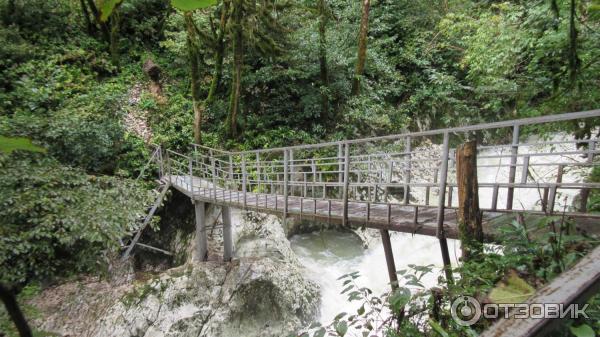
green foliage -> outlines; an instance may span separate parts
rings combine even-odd
[[[21,150],[33,152],[46,152],[44,148],[32,144],[31,140],[27,138],[13,138],[5,137],[0,135],[0,152],[8,153],[9,154],[16,150]]]
[[[600,191],[596,190],[592,190],[589,197],[588,202],[588,211],[593,212],[600,212]],[[595,166],[592,170],[592,172],[589,178],[590,183],[591,182],[600,182],[600,166]]]
[[[216,4],[218,0],[171,0],[171,2],[172,6],[180,10],[185,11],[191,11],[193,10],[205,8]]]
[[[100,18],[101,22],[106,22],[113,12],[123,1],[124,0],[101,0],[99,8],[101,13]]]
[[[32,281],[47,281],[60,276],[66,276],[82,272],[97,272],[105,262],[102,257],[117,248],[119,238],[136,228],[138,218],[144,214],[145,206],[151,202],[151,196],[139,186],[130,181],[108,177],[88,176],[79,170],[63,166],[51,159],[33,156],[0,155],[0,167],[3,173],[0,179],[0,188],[3,192],[0,196],[0,240],[1,282],[12,284],[21,284]]]

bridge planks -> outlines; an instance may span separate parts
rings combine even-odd
[[[437,226],[437,207],[420,207],[418,213],[418,223],[415,225],[415,206],[406,206],[399,204],[394,204],[391,208],[388,222],[388,204],[372,204],[348,201],[348,225],[359,226],[432,236],[436,236]],[[320,221],[343,224],[344,204],[343,200],[336,200],[287,196],[287,214]],[[189,197],[195,200],[229,206],[244,208],[244,192],[219,188],[215,188],[199,178],[194,178],[194,191],[193,196],[189,188],[189,178],[185,176],[171,176],[172,186]],[[259,211],[272,214],[283,215],[285,206],[285,196],[279,195],[246,192],[246,209]],[[446,234],[447,238],[457,238],[456,221],[456,211],[448,208],[445,212]]]

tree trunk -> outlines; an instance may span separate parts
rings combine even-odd
[[[570,12],[569,35],[569,48],[568,52],[569,66],[569,76],[571,87],[575,84],[579,70],[580,62],[577,52],[577,39],[578,33],[575,25],[576,13],[576,0],[570,0]]]
[[[557,0],[550,0],[550,3],[551,9],[555,18],[555,19],[559,19],[560,15],[559,6],[558,8]]]
[[[327,44],[326,37],[326,28],[328,17],[325,0],[318,0],[319,22],[319,51],[320,73],[321,88],[322,110],[322,119],[326,121],[329,116],[329,99],[328,95],[329,79],[327,63],[326,44]]]
[[[215,98],[216,92],[219,87],[222,77],[225,46],[224,44],[225,40],[225,33],[228,19],[229,1],[225,0],[221,9],[221,14],[219,27],[219,31],[217,35],[216,47],[215,60],[215,66],[212,80],[208,95],[206,99],[206,104],[207,106],[213,102]]]
[[[111,30],[109,26],[106,22],[101,22],[100,17],[100,13],[94,2],[94,0],[87,0],[88,7],[92,14],[96,22],[100,27],[100,29],[102,33],[103,39],[108,43],[110,43],[111,34]]]
[[[119,38],[119,26],[120,16],[118,12],[117,8],[115,8],[110,18],[110,52],[112,64],[119,70],[120,64]]]
[[[28,324],[18,304],[14,294],[3,284],[0,284],[0,298],[4,303],[6,310],[14,323],[21,337],[31,337],[32,333]]]
[[[196,27],[193,18],[192,12],[185,12],[184,17],[187,34],[187,43],[190,62],[191,85],[191,89],[194,117],[194,123],[193,127],[194,135],[194,142],[201,145],[201,132],[202,116],[204,108],[202,104],[201,95],[201,80],[198,41],[198,37],[196,33]]]
[[[7,5],[6,12],[4,13],[3,20],[6,26],[11,25],[14,21],[15,23],[15,18],[17,14],[16,11],[16,7],[15,0],[8,0]]]
[[[89,11],[85,2],[85,0],[80,0],[80,4],[82,12],[82,17],[83,15],[86,24],[86,28],[88,33],[90,36],[94,36],[96,28],[95,24],[91,20]]]
[[[361,77],[363,76],[366,58],[367,44],[368,32],[369,18],[370,0],[363,0],[361,20],[359,33],[358,46],[357,60],[356,65],[355,74],[352,85],[352,95],[358,95],[360,92],[360,85]]]
[[[458,195],[458,213],[459,235],[461,241],[463,260],[471,258],[477,250],[481,248],[483,241],[482,216],[479,207],[478,191],[477,168],[477,157],[476,153],[477,149],[476,141],[469,141],[458,147],[456,153],[456,164]]]
[[[237,137],[237,116],[239,111],[241,88],[242,71],[243,61],[243,33],[242,29],[243,7],[243,0],[233,0],[233,53],[233,74],[230,101],[229,126],[229,132],[232,137]]]

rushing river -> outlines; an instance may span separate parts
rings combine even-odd
[[[291,238],[291,245],[307,272],[309,278],[321,287],[322,304],[320,321],[324,324],[330,323],[335,316],[342,311],[349,311],[354,307],[358,307],[358,303],[350,304],[346,301],[347,296],[339,293],[343,290],[342,282],[337,279],[342,275],[356,271],[361,275],[357,282],[360,286],[369,287],[377,296],[389,290],[387,269],[381,240],[374,240],[365,250],[361,241],[355,234],[330,230],[316,233],[297,235]],[[409,264],[422,265],[433,265],[437,268],[423,279],[424,285],[428,288],[436,285],[443,266],[439,244],[437,238],[393,232],[391,240],[397,270],[406,269]],[[481,166],[478,171],[479,182],[506,182],[508,178],[508,167],[509,157],[499,158],[483,158],[478,162]],[[540,193],[537,189],[516,189],[514,202],[515,208],[536,209],[542,208],[539,203]],[[519,153],[544,152],[562,152],[575,150],[575,144],[562,145],[547,144],[536,146],[522,146]],[[530,173],[537,181],[556,182],[556,166],[542,166],[533,167]],[[580,162],[586,159],[579,156],[552,155],[545,157],[532,157],[530,164],[546,164],[554,162]],[[562,190],[557,195],[557,211],[565,205],[571,205],[578,191],[574,190]],[[567,181],[579,181],[589,173],[589,168],[567,170],[563,177]],[[480,194],[480,207],[487,208],[491,206],[492,190],[481,189]],[[454,240],[448,240],[452,263],[456,264],[460,253],[459,243]],[[510,148],[484,150],[479,152],[481,157],[510,153]],[[420,202],[424,202],[424,191],[414,190],[411,196]],[[499,205],[506,199],[506,190],[500,189],[499,194]],[[567,136],[558,134],[553,137],[552,141],[573,139]],[[453,194],[453,205],[457,204],[457,193]],[[517,181],[520,181],[520,168],[517,172]],[[433,200],[437,200],[437,195],[431,195]],[[521,156],[517,164],[523,163]],[[534,139],[528,141],[533,144]]]
[[[389,281],[383,247],[380,241],[374,240],[368,248],[363,248],[362,242],[356,234],[331,230],[307,234],[297,235],[290,240],[293,249],[307,271],[307,276],[320,286],[322,303],[321,308],[321,323],[326,324],[330,323],[336,315],[343,311],[350,311],[354,308],[358,308],[358,303],[347,303],[347,295],[339,293],[343,290],[342,281],[338,280],[340,276],[350,272],[358,271],[361,275],[357,282],[360,286],[370,288],[377,296],[389,290]],[[437,268],[435,272],[424,277],[423,282],[426,287],[436,286],[439,268],[443,266],[438,240],[434,237],[418,236],[402,233],[393,233],[391,239],[397,270],[406,269],[409,264],[422,265],[434,264]],[[460,254],[459,246],[455,240],[449,240],[449,249],[454,263]]]

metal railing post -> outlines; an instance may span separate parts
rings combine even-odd
[[[192,197],[194,193],[193,190],[193,164],[192,160],[193,160],[190,156],[188,161],[189,175],[189,190],[191,191]]]
[[[162,179],[165,174],[165,170],[163,158],[162,148],[159,144],[157,148],[157,149],[159,157],[158,159],[159,161],[159,179]]]
[[[340,144],[338,146],[338,154],[337,158],[338,162],[338,181],[340,184],[343,183],[343,165],[342,161],[343,155],[343,146],[344,145]]]
[[[228,155],[229,163],[229,170],[230,187],[233,188],[233,185],[237,190],[237,184],[234,185],[234,178],[233,167],[233,162],[232,155],[230,154]]]
[[[453,283],[450,257],[444,228],[445,208],[445,193],[447,185],[448,162],[449,152],[449,132],[444,133],[442,152],[441,155],[441,164],[439,184],[439,194],[437,216],[437,228],[436,235],[439,241],[444,265],[447,282]]]
[[[213,197],[216,202],[217,197],[217,193],[216,174],[216,168],[215,163],[214,154],[212,150],[210,150],[209,153],[210,158],[211,162],[211,175],[213,187],[212,189],[213,191]]]
[[[242,167],[242,183],[243,203],[243,207],[246,208],[247,206],[247,172],[245,155],[243,154],[241,155]]]
[[[411,137],[407,135],[406,139],[405,152],[406,153],[405,158],[405,171],[404,194],[404,205],[408,205],[409,201],[409,186],[411,178],[411,156],[412,158],[411,151]]]
[[[519,137],[520,128],[519,124],[515,124],[513,127],[512,141],[511,154],[511,161],[509,171],[509,183],[514,185],[515,181],[518,149]],[[514,192],[514,188],[515,187],[511,186],[508,188],[506,210],[512,210],[513,204]]]
[[[350,144],[345,142],[344,147],[344,152],[343,188],[342,198],[343,200],[343,217],[342,222],[343,226],[346,226],[348,221],[348,205],[349,179],[350,157]]]
[[[256,172],[257,180],[258,192],[261,192],[261,176],[260,161],[260,157],[259,152],[256,152]]]
[[[288,170],[289,170],[288,166],[289,156],[288,150],[284,150],[284,156],[283,165],[284,163],[283,184],[284,203],[283,210],[283,220],[284,226],[286,225],[287,221],[286,222],[288,211],[288,190],[289,174]]]
[[[172,181],[171,176],[172,176],[171,172],[171,168],[169,152],[167,150],[166,154],[166,158],[167,170],[169,184],[172,184]]]

